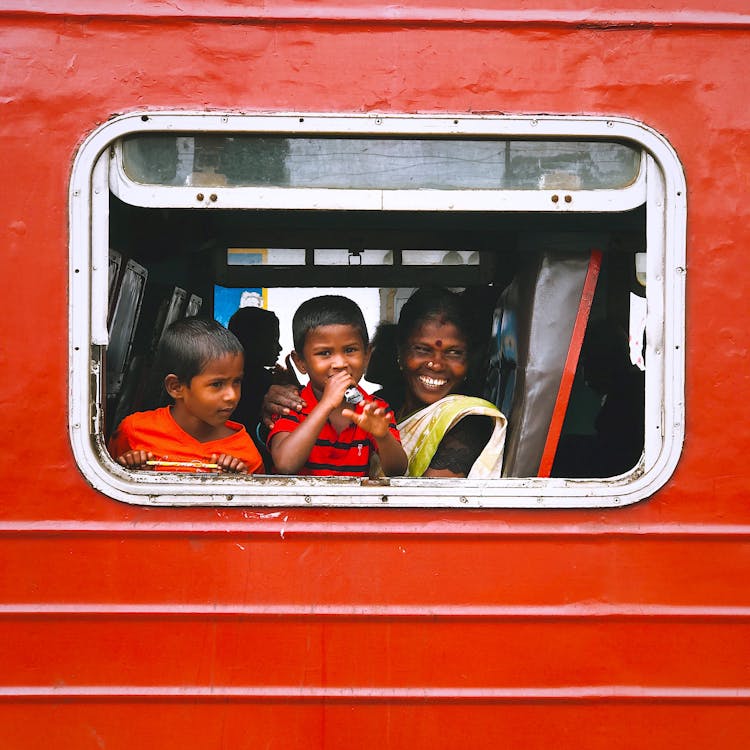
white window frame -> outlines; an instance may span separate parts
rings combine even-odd
[[[352,115],[306,114],[255,115],[167,112],[137,112],[117,117],[95,130],[81,146],[75,160],[70,184],[69,355],[69,432],[75,458],[85,477],[96,489],[117,500],[148,505],[403,507],[579,507],[613,507],[630,504],[651,496],[668,481],[678,462],[684,436],[684,350],[686,187],[680,160],[665,138],[649,127],[632,119],[573,116]],[[582,212],[624,210],[644,190],[647,203],[647,317],[646,424],[644,455],[634,469],[617,477],[603,479],[511,478],[494,480],[395,478],[379,481],[339,478],[167,474],[124,470],[111,459],[103,443],[101,406],[103,353],[108,340],[106,321],[108,285],[108,194],[117,141],[124,136],[152,131],[269,133],[471,137],[624,140],[640,146],[646,157],[638,181],[622,190],[471,191],[470,208],[459,191],[364,191],[231,187],[207,188],[145,188],[164,192],[152,195],[155,207],[169,194],[170,205],[186,205],[182,190],[194,208],[198,191],[208,195],[201,206],[209,210],[232,207],[337,208],[364,210],[465,210]]]

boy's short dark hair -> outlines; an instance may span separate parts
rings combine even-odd
[[[332,325],[347,325],[356,328],[362,339],[365,348],[369,347],[369,338],[362,311],[354,301],[346,297],[337,295],[324,295],[307,300],[301,304],[295,313],[292,321],[294,347],[298,354],[302,354],[308,333],[318,327]]]
[[[156,367],[162,378],[171,373],[177,376],[181,383],[189,384],[193,377],[201,373],[210,361],[229,355],[244,354],[243,348],[237,337],[215,320],[193,317],[180,319],[171,324],[165,331],[159,344],[156,357]]]

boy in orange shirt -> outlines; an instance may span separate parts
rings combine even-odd
[[[164,375],[164,388],[173,401],[170,406],[129,415],[120,424],[108,443],[109,452],[119,464],[128,468],[149,468],[172,471],[255,473],[263,470],[263,462],[257,449],[243,426],[229,420],[239,401],[244,363],[243,347],[235,336],[216,321],[187,317],[175,322],[164,332],[156,359],[157,366]]]

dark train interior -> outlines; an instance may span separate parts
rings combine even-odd
[[[110,268],[109,345],[106,363],[106,424],[108,433],[128,413],[157,406],[161,391],[149,369],[162,331],[176,317],[195,314],[214,315],[215,288],[298,289],[296,305],[305,298],[305,290],[314,287],[375,288],[384,301],[389,290],[407,290],[426,285],[444,286],[467,293],[475,309],[479,335],[488,343],[473,384],[474,392],[496,402],[509,419],[507,476],[535,476],[539,460],[539,427],[546,434],[570,343],[570,326],[561,334],[558,323],[575,316],[581,302],[580,290],[594,250],[601,250],[587,330],[597,325],[629,331],[632,296],[645,297],[645,290],[635,278],[635,254],[645,252],[646,206],[624,212],[592,213],[281,210],[236,210],[213,208],[140,208],[110,196]],[[579,350],[574,355],[575,380],[564,400],[567,410],[552,475],[572,477],[612,476],[635,466],[643,446],[643,372],[633,369],[636,394],[629,394],[617,411],[618,415],[635,413],[634,438],[627,448],[607,442],[601,422],[603,394],[585,376]],[[228,248],[290,248],[298,251],[293,266],[278,262],[249,265],[230,265]],[[346,251],[344,263],[321,263],[318,248],[337,248]],[[387,252],[376,265],[362,262],[363,251],[374,247]],[[532,375],[517,377],[518,371],[533,373],[543,362],[550,382],[538,383]],[[560,292],[563,278],[573,279],[574,294]],[[382,303],[381,318],[397,319],[397,312]],[[598,350],[603,360],[611,342],[599,336]],[[599,437],[604,444],[591,449],[591,441]],[[601,457],[581,461],[593,451]],[[609,393],[610,406],[617,400]]]

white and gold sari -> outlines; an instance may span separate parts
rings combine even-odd
[[[491,417],[495,423],[491,437],[469,471],[467,478],[497,478],[501,477],[504,445],[507,425],[507,420],[495,405],[481,398],[459,395],[449,395],[411,415],[398,424],[402,443],[409,459],[407,476],[421,477],[427,469],[440,443],[447,432],[463,418],[470,415],[481,415]]]

